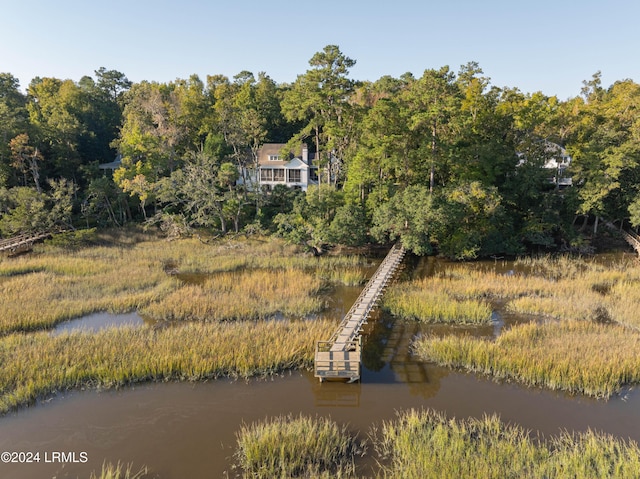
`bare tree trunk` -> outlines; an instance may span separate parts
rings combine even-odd
[[[104,200],[108,214],[111,219],[111,221],[118,227],[122,226],[121,225],[118,221],[110,201],[109,200],[107,196],[108,195],[104,195]]]
[[[234,225],[234,231],[235,233],[239,233],[240,216],[241,216],[242,208],[245,203],[243,201],[239,201],[238,203],[238,207],[236,211],[233,219]]]
[[[39,169],[37,163],[38,154],[38,150],[36,147],[34,155],[30,158],[29,165],[35,184],[38,193],[41,193],[42,191],[39,180],[40,178]]]
[[[315,128],[316,156],[316,159],[318,163],[318,167],[320,167],[320,153],[319,134],[319,130],[317,126]],[[318,198],[320,198],[321,173],[320,168],[318,168]]]
[[[221,231],[224,236],[226,233],[226,223],[224,217],[222,213],[218,214],[221,225]]]
[[[585,229],[588,222],[589,215],[584,215],[584,218],[583,223],[580,228],[581,233]]]
[[[435,165],[437,150],[436,140],[436,136],[437,132],[436,126],[434,123],[432,130],[432,146],[431,144],[432,153],[430,173],[430,193],[433,193],[434,186],[435,180]]]

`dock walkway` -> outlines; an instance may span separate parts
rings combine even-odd
[[[353,305],[347,313],[332,336],[328,341],[319,341],[316,346],[315,357],[315,376],[319,378],[321,382],[328,379],[341,379],[353,382],[360,379],[361,347],[361,341],[360,332],[371,312],[381,297],[386,287],[393,277],[405,254],[404,247],[395,244],[366,285]]]
[[[640,238],[637,234],[632,231],[628,231],[621,227],[618,229],[614,224],[610,222],[605,222],[607,227],[614,231],[618,231],[629,245],[634,249],[640,257]]]
[[[13,253],[22,248],[30,249],[35,242],[51,237],[53,233],[47,232],[41,233],[26,234],[6,239],[0,240],[0,253],[7,252]]]
[[[640,237],[636,234],[634,232],[630,231],[621,230],[623,237],[627,242],[630,246],[631,245],[638,255],[640,256]]]

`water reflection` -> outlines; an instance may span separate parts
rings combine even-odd
[[[52,336],[75,331],[96,332],[104,329],[121,326],[141,326],[145,324],[151,324],[152,321],[144,319],[136,312],[121,314],[113,314],[105,312],[99,312],[58,324],[55,328],[51,330]]]
[[[242,424],[289,413],[328,416],[365,438],[372,426],[394,418],[397,411],[412,408],[432,408],[460,418],[497,414],[506,422],[520,425],[536,434],[557,435],[563,430],[584,431],[588,428],[640,441],[640,393],[630,390],[624,399],[616,398],[606,402],[540,390],[534,390],[511,384],[500,384],[489,380],[424,364],[425,382],[403,383],[391,363],[379,371],[364,371],[362,384],[319,383],[311,373],[295,373],[274,379],[233,382],[223,380],[197,384],[185,383],[148,384],[117,391],[98,392],[94,391],[74,392],[43,404],[8,415],[0,420],[0,450],[57,451],[87,451],[90,461],[86,464],[0,464],[0,476],[16,479],[88,477],[91,470],[98,470],[104,460],[131,462],[138,465],[146,464],[162,479],[225,477],[225,472],[230,473],[237,432]],[[362,461],[360,473],[366,474],[367,461]]]
[[[505,328],[534,319],[504,312],[504,304],[494,303],[493,321],[491,325],[454,327],[399,321],[377,311],[364,330],[362,383],[353,384],[321,383],[310,373],[294,373],[266,380],[238,381],[220,380],[196,384],[184,383],[145,384],[117,391],[75,391],[0,418],[0,451],[86,451],[90,461],[86,464],[0,464],[0,476],[15,479],[89,477],[90,471],[98,471],[104,461],[132,463],[138,466],[147,465],[162,479],[235,477],[232,468],[237,432],[242,424],[288,413],[329,416],[365,439],[371,427],[395,418],[397,411],[412,408],[431,408],[459,418],[498,414],[504,422],[520,425],[534,434],[556,435],[563,431],[584,431],[591,429],[640,442],[640,392],[632,389],[607,401],[524,387],[450,370],[420,361],[411,354],[410,344],[422,334],[455,334],[494,338]],[[337,319],[348,309],[361,288],[338,287],[326,313]],[[430,258],[406,269],[406,275],[432,274],[444,265]],[[358,462],[359,474],[371,475],[372,459]],[[513,264],[503,264],[505,271],[513,270]]]

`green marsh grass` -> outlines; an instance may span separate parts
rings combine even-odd
[[[599,324],[588,321],[567,320],[555,323],[519,325],[505,331],[494,341],[465,337],[423,337],[414,343],[414,349],[418,356],[441,365],[469,370],[501,379],[517,381],[527,385],[571,392],[602,398],[610,397],[626,386],[640,383],[640,335],[623,327],[613,324]]]
[[[135,473],[131,464],[123,464],[119,462],[116,464],[108,463],[104,463],[99,476],[92,472],[89,479],[143,479],[148,477],[148,470],[145,466],[141,468]]]
[[[331,283],[340,284],[347,286],[356,286],[364,284],[366,281],[366,273],[361,267],[355,266],[332,265],[329,261],[328,264],[323,264],[317,273],[319,277]]]
[[[360,256],[330,256],[316,257],[300,250],[296,247],[273,238],[252,237],[248,238],[222,239],[205,245],[196,239],[184,239],[169,243],[167,253],[164,259],[175,264],[181,272],[190,273],[212,273],[236,271],[246,269],[265,269],[269,270],[284,269],[293,269],[313,271],[319,271],[322,277],[327,272],[343,268],[360,268],[365,262]]]
[[[547,438],[534,437],[520,426],[506,424],[496,415],[459,420],[435,411],[413,409],[398,413],[397,418],[371,427],[367,441],[357,442],[357,437],[330,419],[305,417],[281,416],[242,426],[237,435],[236,461],[245,478],[309,478],[356,477],[357,456],[372,456],[378,466],[371,477],[412,479],[471,478],[493,479],[514,478],[548,478],[585,479],[602,478],[623,479],[640,476],[640,449],[636,443],[591,431],[575,434],[565,433]]]
[[[207,323],[187,323],[183,326],[158,329],[148,327],[136,328],[126,327],[104,330],[97,333],[76,332],[54,336],[44,332],[28,334],[13,334],[0,338],[0,413],[51,395],[58,391],[83,387],[117,387],[141,381],[190,380],[224,377],[244,378],[268,375],[295,368],[308,368],[312,366],[314,344],[336,326],[333,322],[321,320],[307,321],[283,321]]]
[[[411,410],[400,414],[397,420],[383,423],[382,427],[373,434],[376,449],[384,465],[378,477],[411,479],[472,478],[494,479],[513,478],[565,478],[579,479],[640,477],[640,450],[636,443],[624,441],[590,431],[575,435],[564,434],[546,441],[533,440],[521,427],[503,424],[496,416],[487,416],[481,419],[456,420],[447,418],[442,414],[430,410],[422,411]]]
[[[640,278],[627,278],[616,283],[610,287],[608,299],[608,309],[611,319],[623,325],[640,332],[640,314],[638,314],[640,302]]]
[[[243,472],[243,477],[271,479],[301,477],[348,477],[354,472],[355,438],[351,437],[344,426],[339,426],[332,420],[321,417],[312,418],[303,416],[295,417],[289,415],[275,418],[243,426],[237,434],[237,444],[236,459]]]
[[[451,290],[444,289],[439,283],[439,278],[428,278],[414,281],[408,284],[396,284],[390,288],[383,299],[383,307],[396,316],[408,319],[413,319],[429,323],[451,323],[484,324],[491,321],[491,308],[484,300],[470,299],[459,299],[454,296]]]

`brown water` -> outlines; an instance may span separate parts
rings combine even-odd
[[[162,479],[234,477],[233,460],[236,433],[242,424],[289,413],[329,416],[366,438],[372,426],[394,418],[397,411],[413,408],[432,408],[458,418],[475,417],[496,413],[506,422],[520,425],[534,434],[555,435],[563,430],[584,431],[589,428],[640,442],[640,392],[631,390],[606,402],[496,382],[469,374],[459,373],[417,361],[411,356],[408,346],[415,336],[426,332],[451,333],[452,327],[428,327],[396,321],[380,314],[367,325],[363,355],[363,375],[361,384],[318,383],[311,373],[293,373],[265,380],[235,382],[222,380],[200,383],[162,383],[138,385],[118,391],[74,391],[0,418],[0,451],[40,452],[40,462],[27,464],[0,464],[0,479],[66,478],[88,478],[91,471],[99,471],[104,461],[132,463],[136,466],[146,465]],[[492,337],[514,322],[526,320],[495,311],[493,325],[477,328],[454,328],[455,333]],[[329,314],[343,315],[357,295],[360,288],[339,288],[332,297]],[[86,452],[87,462],[50,463],[54,451],[73,453],[79,461]],[[424,274],[442,266],[428,260],[411,270]],[[370,473],[371,460],[360,460],[360,474]]]
[[[432,408],[460,418],[496,413],[504,420],[547,435],[566,430],[584,431],[589,428],[640,441],[640,394],[636,391],[607,402],[571,397],[561,394],[496,383],[470,375],[452,372],[437,367],[421,366],[421,382],[402,383],[397,380],[405,374],[404,366],[392,363],[376,373],[364,371],[362,384],[318,383],[312,375],[296,373],[268,380],[246,382],[172,383],[142,385],[119,391],[97,391],[74,392],[4,417],[0,422],[0,451],[28,451],[44,453],[53,451],[86,452],[87,464],[0,464],[0,477],[16,479],[79,477],[87,478],[92,470],[99,470],[104,460],[147,464],[162,479],[233,477],[231,466],[236,433],[242,424],[289,413],[329,416],[365,437],[371,426],[395,417],[396,411],[411,408]],[[368,465],[364,462],[360,472],[366,474]]]

